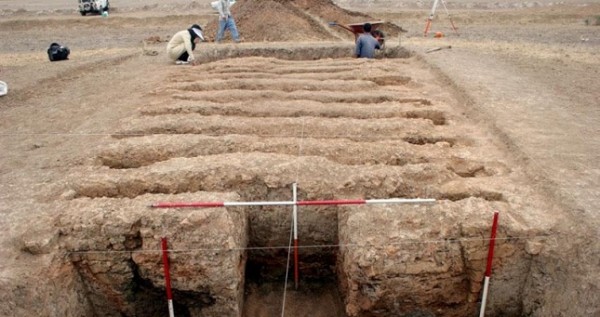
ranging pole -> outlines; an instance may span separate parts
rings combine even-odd
[[[298,204],[294,204],[293,209],[293,224],[294,246],[294,273],[295,289],[298,289],[299,279],[299,261],[298,238],[298,225],[297,208]],[[297,203],[297,183],[293,183],[293,202]],[[286,278],[287,280],[287,275]]]
[[[149,206],[153,208],[200,208],[246,206],[291,206],[295,205],[299,206],[320,205],[349,205],[372,204],[391,204],[400,203],[409,204],[432,203],[436,201],[435,199],[421,198],[408,199],[398,198],[391,198],[389,199],[378,199],[366,200],[362,199],[346,200],[326,200],[304,201],[268,201],[246,202],[158,202]]]
[[[489,283],[491,275],[492,262],[494,251],[498,219],[499,214],[497,210],[494,213],[493,222],[489,244],[488,254],[485,274],[484,281],[484,285],[481,305],[479,317],[483,317],[485,313],[485,309],[487,297],[487,295],[489,288]]]
[[[173,305],[171,285],[171,281],[169,267],[168,251],[167,246],[167,241],[166,237],[161,238],[162,259],[163,263],[166,291],[168,303],[169,317],[174,317],[174,310]]]

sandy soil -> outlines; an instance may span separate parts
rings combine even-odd
[[[51,250],[56,232],[46,224],[55,222],[62,201],[73,198],[71,173],[81,178],[102,173],[110,167],[99,153],[115,145],[115,134],[153,133],[152,126],[164,127],[160,120],[179,121],[179,117],[156,119],[161,113],[149,113],[174,95],[184,103],[165,115],[196,111],[186,102],[210,97],[215,105],[243,97],[241,91],[265,89],[258,80],[248,84],[240,76],[234,84],[216,73],[244,73],[244,67],[266,68],[279,62],[251,58],[231,61],[222,69],[207,62],[197,68],[179,68],[166,62],[164,43],[173,33],[194,23],[209,25],[217,18],[208,7],[208,1],[112,1],[113,10],[108,18],[79,16],[72,1],[20,1],[0,0],[0,79],[9,84],[9,95],[0,98],[0,211],[3,215],[0,225],[5,234],[1,240],[0,286],[20,285],[23,296],[38,294],[18,281],[43,271],[42,267],[56,260],[46,248]],[[600,15],[600,5],[577,1],[555,4],[537,2],[525,7],[506,1],[483,2],[448,6],[461,35],[454,34],[443,11],[434,19],[433,30],[446,34],[443,39],[422,38],[424,19],[431,8],[401,1],[396,7],[339,1],[341,7],[358,10],[401,27],[409,31],[387,41],[415,51],[416,55],[407,61],[374,60],[370,63],[348,59],[310,63],[314,73],[325,74],[333,69],[348,68],[347,77],[320,89],[339,92],[317,96],[296,95],[295,99],[339,98],[340,91],[357,89],[351,81],[352,69],[384,68],[388,70],[407,68],[399,75],[419,77],[425,69],[438,77],[433,80],[443,91],[431,91],[423,98],[437,101],[451,95],[461,103],[454,109],[442,109],[449,117],[471,122],[474,135],[494,135],[489,139],[501,141],[496,146],[509,155],[516,169],[525,171],[530,187],[543,194],[553,207],[548,213],[549,218],[560,219],[540,261],[548,261],[546,271],[537,273],[548,278],[538,303],[528,303],[535,316],[592,315],[600,313],[599,237],[600,219],[600,92],[598,84],[600,77],[600,26],[586,26],[585,19]],[[333,41],[349,52],[352,44],[344,32],[332,31],[322,38],[306,35],[301,42],[268,43],[278,34],[248,34],[241,23],[241,34],[247,41],[241,45],[204,43],[198,48],[207,56],[231,54],[237,49],[255,52],[266,46],[291,48],[324,45],[324,41]],[[212,122],[209,130],[191,132],[208,135],[239,134],[268,135],[272,130],[261,130],[261,124],[277,120],[248,120],[242,104],[234,104],[231,110],[218,110],[200,115],[245,117],[240,124],[224,128]],[[232,94],[202,95],[201,90],[218,90],[222,88],[196,86],[192,94],[181,88],[189,77],[198,80],[198,70],[214,76],[217,83],[231,85]],[[49,63],[45,51],[52,41],[70,46],[72,53],[69,61]],[[269,316],[276,299],[269,295],[270,308],[248,305],[246,314],[256,316]],[[28,316],[28,310],[11,301],[8,310],[15,316]],[[27,236],[48,237],[47,243],[27,245]],[[279,89],[292,92],[298,80],[286,85],[286,79],[280,78]],[[318,306],[337,301],[326,298],[339,296],[329,289]],[[194,118],[182,124],[192,130],[175,132],[184,134],[195,129]],[[341,162],[345,164],[371,164],[367,153],[363,162]],[[426,53],[429,48],[448,46],[452,48]],[[294,63],[280,67],[298,71]],[[372,129],[373,136],[390,131]],[[262,110],[284,111],[271,105]],[[435,114],[429,113],[425,119],[435,121]],[[135,165],[153,164],[133,159]],[[315,131],[333,134],[336,129]],[[328,113],[315,105],[315,112]],[[265,70],[264,79],[274,75]],[[319,26],[316,35],[327,27]],[[310,316],[320,316],[318,310]]]

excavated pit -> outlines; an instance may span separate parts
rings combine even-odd
[[[153,209],[148,206],[158,201],[291,201],[291,185],[298,183],[298,200],[413,198],[436,198],[436,204],[300,207],[299,216],[300,266],[301,286],[297,291],[288,283],[290,307],[318,307],[323,316],[462,316],[476,314],[485,264],[492,211],[502,211],[489,309],[495,315],[518,316],[529,276],[532,255],[551,220],[539,222],[541,199],[523,183],[523,176],[493,137],[483,133],[461,114],[459,101],[417,58],[364,60],[346,58],[313,60],[313,54],[303,61],[265,57],[238,57],[175,70],[142,101],[137,116],[123,119],[121,130],[113,135],[114,143],[97,151],[96,165],[84,166],[68,179],[69,189],[62,196],[69,199],[60,223],[62,244],[76,267],[96,315],[163,316],[165,309],[160,237],[168,237],[175,309],[185,316],[255,316],[261,305],[276,313],[282,294],[290,241],[291,207],[252,207]]]

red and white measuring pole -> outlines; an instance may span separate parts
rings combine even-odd
[[[481,305],[479,317],[483,317],[485,313],[486,302],[487,300],[487,296],[489,288],[489,283],[491,275],[492,262],[494,251],[495,242],[498,222],[498,218],[499,214],[497,210],[494,213],[491,235],[489,243],[488,255],[484,280],[484,285]]]
[[[163,263],[166,291],[168,303],[169,317],[174,317],[174,310],[172,296],[171,283],[168,254],[167,241],[166,237],[161,238],[162,259]]]
[[[394,198],[388,199],[376,199],[366,200],[362,199],[344,200],[325,200],[303,201],[268,201],[246,202],[158,202],[149,206],[153,208],[197,208],[245,206],[305,206],[328,205],[350,205],[373,204],[409,204],[432,203],[436,201],[435,199],[417,198],[412,199]]]
[[[297,209],[298,205],[294,203],[293,208],[293,227],[294,249],[294,273],[295,289],[298,289],[299,281],[299,255],[298,244],[299,246],[298,239],[298,222]],[[293,183],[293,201],[297,204],[297,183]]]

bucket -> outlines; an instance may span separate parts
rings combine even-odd
[[[7,94],[8,90],[8,86],[5,82],[1,81],[0,82],[0,96],[3,96]]]

